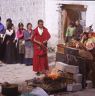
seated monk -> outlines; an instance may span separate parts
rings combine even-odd
[[[83,37],[82,38],[81,42],[82,48],[83,46],[86,51],[82,50],[79,52],[80,55],[88,59],[89,60],[90,60],[89,64],[87,65],[88,69],[89,69],[88,75],[88,79],[92,80],[94,88],[95,86],[95,74],[94,76],[95,72],[95,65],[93,61],[95,60],[95,37],[91,34],[93,33],[84,33]],[[88,66],[89,66],[90,67],[88,67]]]
[[[95,47],[95,37],[91,34],[93,33],[89,33],[88,35],[88,39],[86,43],[86,47],[88,51],[89,49],[89,51],[94,49]]]
[[[95,32],[92,33],[93,37],[95,37]]]
[[[90,36],[92,35],[89,33],[84,32],[81,40],[78,44],[79,46],[78,45],[79,49],[86,51],[86,52],[90,54],[88,56],[85,54],[84,54],[88,60],[89,59],[94,59],[92,58],[93,56],[93,55],[90,51],[94,49],[95,45],[94,47],[95,43],[93,42],[95,42],[94,38]]]

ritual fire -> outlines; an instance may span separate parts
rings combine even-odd
[[[51,72],[47,74],[47,78],[48,77],[54,80],[60,77],[61,77],[62,74],[61,73],[59,69],[55,67],[56,68],[53,68]]]
[[[54,80],[58,78],[59,76],[60,78],[60,75],[55,73],[50,73],[52,74],[48,74],[48,77]]]

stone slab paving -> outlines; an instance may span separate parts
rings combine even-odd
[[[24,64],[0,64],[0,83],[6,82],[13,83],[20,82],[31,79],[35,77],[36,77],[35,72],[33,70],[33,66],[27,66]],[[54,61],[55,59],[54,60],[55,56],[55,53],[51,53],[49,54],[48,55],[49,59],[49,63]]]
[[[86,89],[82,91],[75,92],[71,93],[73,92],[64,93],[60,93],[53,96],[95,96],[95,89]]]
[[[11,64],[13,65],[7,64],[9,65],[5,64],[2,64],[1,68],[0,66],[0,83],[6,82],[13,83],[22,82],[26,80],[34,78],[36,75],[34,74],[36,73],[32,71],[33,69],[33,67],[31,66],[27,66],[23,64]]]
[[[27,66],[24,64],[0,64],[0,83],[6,82],[13,83],[20,83],[25,81],[26,80],[32,79],[32,78],[36,77],[35,72],[33,72],[33,67],[31,66]],[[51,96],[95,96],[95,89],[84,89],[86,90],[75,92],[63,93],[59,93]],[[50,60],[49,62],[54,61],[54,57],[53,56],[55,55],[52,54],[48,56],[50,57],[49,61]]]
[[[2,64],[2,66],[0,68],[0,83],[6,82],[13,83],[19,83],[29,79],[31,79],[35,77],[36,77],[35,72],[32,71],[33,67],[31,66],[27,66],[23,64],[16,64],[10,65]],[[87,89],[82,91],[76,92],[71,93],[73,92],[66,93],[61,93],[53,95],[55,96],[95,96],[95,89]]]

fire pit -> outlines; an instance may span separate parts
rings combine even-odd
[[[33,82],[31,84],[35,85],[42,88],[49,94],[50,94],[62,91],[66,91],[67,83],[70,82],[72,83],[73,81],[72,77],[67,77],[67,73],[66,75],[64,74],[65,75],[54,73],[52,73],[45,76],[46,77],[39,78],[35,78],[29,82]]]
[[[32,84],[42,88],[48,93],[51,94],[49,93],[54,93],[60,90],[64,90],[66,88],[65,81],[64,77],[59,77],[55,79],[53,79],[49,77],[45,76],[47,77],[44,77],[42,81],[39,80],[39,83],[37,78],[37,84],[35,79],[34,83],[33,81]]]

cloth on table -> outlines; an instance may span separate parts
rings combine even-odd
[[[35,88],[29,93],[22,94],[21,96],[49,96],[42,88],[38,87]]]

